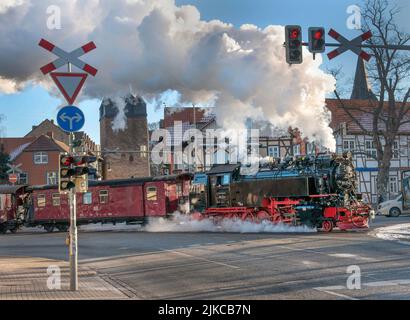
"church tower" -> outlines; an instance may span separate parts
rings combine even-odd
[[[368,82],[367,72],[365,66],[364,60],[360,57],[358,57],[353,87],[352,93],[351,95],[351,99],[366,100],[377,100],[376,95],[372,91]]]
[[[104,160],[103,175],[104,179],[116,179],[136,177],[146,177],[150,175],[148,140],[148,132],[146,104],[141,97],[135,97],[131,94],[123,98],[114,99],[106,98],[102,101],[100,108],[100,139],[102,156]]]

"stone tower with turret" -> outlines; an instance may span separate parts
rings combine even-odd
[[[150,175],[148,147],[148,132],[146,104],[142,98],[129,95],[127,97],[114,99],[106,98],[102,101],[100,108],[100,139],[102,156],[104,160],[103,175],[103,179],[115,179],[137,177],[145,177]]]

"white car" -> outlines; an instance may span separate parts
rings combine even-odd
[[[396,197],[390,200],[386,201],[383,202],[378,205],[377,215],[382,215],[390,217],[397,217],[401,215],[403,213],[410,213],[410,211],[408,210],[403,210],[403,199],[402,194],[401,194]]]

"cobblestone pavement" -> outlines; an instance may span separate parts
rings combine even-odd
[[[0,300],[76,300],[127,299],[136,297],[127,288],[105,276],[101,276],[95,271],[86,267],[79,267],[79,290],[75,292],[69,290],[69,266],[68,262],[42,258],[20,257],[0,257]],[[47,271],[50,266],[55,266],[59,267],[61,278],[61,290],[49,289],[47,282],[51,283],[51,268],[49,274]]]

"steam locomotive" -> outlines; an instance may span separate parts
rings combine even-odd
[[[370,218],[374,216],[374,212],[369,205],[362,203],[361,195],[356,193],[357,185],[357,179],[350,152],[342,155],[330,154],[301,157],[287,157],[283,161],[277,160],[269,163],[263,167],[254,175],[241,175],[240,165],[222,165],[213,167],[208,173],[195,175],[192,185],[193,191],[190,196],[192,208],[204,217],[223,218],[233,218],[258,222],[266,220],[276,223],[280,222],[295,225],[305,225],[330,232],[335,226],[342,230],[368,227]]]
[[[340,155],[324,155],[300,157],[292,157],[267,163],[252,175],[242,175],[239,164],[216,165],[206,173],[171,175],[159,177],[97,181],[90,181],[88,193],[77,193],[77,220],[78,224],[99,223],[145,223],[152,217],[171,217],[175,211],[193,215],[197,219],[209,218],[214,220],[233,219],[249,220],[258,223],[265,221],[298,225],[305,225],[328,232],[337,227],[342,230],[368,227],[370,219],[374,213],[370,206],[363,203],[359,194],[355,193],[357,180],[350,153]],[[50,233],[56,228],[61,231],[67,230],[69,222],[69,205],[67,195],[60,194],[56,185],[47,186],[0,186],[0,233],[16,232],[20,226],[41,226]]]

